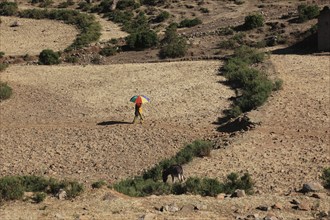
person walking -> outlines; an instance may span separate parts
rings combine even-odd
[[[143,123],[142,108],[142,103],[136,103],[135,106],[135,116],[133,122],[134,125],[137,121],[139,117],[140,118],[140,122],[141,124]]]

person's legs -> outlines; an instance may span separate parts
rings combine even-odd
[[[144,119],[143,118],[142,114],[139,112],[140,122],[142,124]]]

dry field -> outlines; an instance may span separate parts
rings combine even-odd
[[[238,134],[227,148],[212,151],[211,157],[197,159],[183,167],[187,176],[200,176],[215,177],[222,181],[229,172],[249,172],[255,182],[255,195],[241,198],[220,199],[188,195],[176,196],[153,196],[145,198],[130,198],[105,188],[93,190],[89,184],[102,178],[110,183],[139,174],[161,160],[172,156],[188,143],[197,139],[212,138],[220,135],[214,122],[221,116],[221,111],[230,105],[228,98],[235,95],[233,91],[218,82],[224,79],[217,74],[222,61],[204,61],[131,64],[74,66],[63,64],[58,66],[12,65],[0,74],[1,81],[8,82],[15,92],[11,98],[0,103],[0,176],[33,174],[53,177],[75,179],[85,183],[86,191],[73,201],[61,201],[54,197],[49,197],[41,204],[19,201],[6,203],[0,207],[0,219],[138,219],[143,216],[147,219],[234,219],[240,216],[256,215],[261,218],[274,214],[279,219],[315,219],[316,214],[322,211],[330,212],[330,199],[329,192],[320,193],[321,199],[294,192],[304,183],[313,180],[320,181],[321,170],[330,165],[330,56],[326,54],[297,55],[293,54],[271,55],[270,60],[274,66],[276,76],[284,81],[283,89],[275,93],[264,106],[248,114],[250,118],[261,123],[253,130]],[[7,55],[36,55],[43,49],[62,50],[71,44],[77,33],[76,29],[62,23],[45,20],[39,21],[1,17],[0,51],[4,51]],[[227,19],[241,20],[243,14],[256,9],[255,1],[249,1],[241,7],[231,3],[224,8],[211,1],[204,7],[220,6],[211,13],[208,26],[196,28],[201,31],[218,24],[222,17],[216,12],[221,10]],[[146,94],[152,102],[144,105],[145,123],[132,125],[134,105],[128,101],[134,94]],[[117,26],[98,17],[103,29],[101,40],[105,41],[126,35]],[[173,203],[186,209],[176,212],[161,212],[156,209]],[[308,211],[295,210],[290,202],[295,199],[309,205]],[[277,202],[283,206],[281,210],[261,211],[255,208],[261,205],[271,206]],[[16,20],[23,25],[17,28],[8,27]],[[183,15],[182,8],[172,10]],[[199,210],[192,210],[189,205],[197,206]]]
[[[78,33],[78,31],[73,26],[65,24],[60,22],[49,20],[40,20],[28,19],[12,17],[1,17],[0,32],[0,51],[4,51],[6,55],[23,55],[27,54],[32,55],[37,55],[44,49],[51,49],[55,51],[63,50],[72,43]],[[17,27],[10,27],[15,21],[20,25]]]

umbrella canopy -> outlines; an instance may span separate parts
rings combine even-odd
[[[136,95],[134,96],[129,100],[134,103],[141,103],[139,104],[144,103],[150,102],[150,99],[147,97],[143,95]]]

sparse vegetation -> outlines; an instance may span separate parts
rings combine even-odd
[[[0,51],[0,58],[3,58],[5,54],[4,52]]]
[[[328,167],[324,169],[323,172],[321,179],[323,180],[323,184],[325,188],[330,189],[330,167]]]
[[[316,5],[309,5],[303,4],[298,6],[298,21],[300,22],[304,22],[308,20],[310,20],[317,17],[320,13],[319,7]]]
[[[137,49],[139,50],[147,48],[155,47],[158,43],[159,41],[157,35],[154,31],[146,29],[130,34],[126,39],[127,44],[130,49]]]
[[[104,180],[100,180],[98,181],[97,181],[93,183],[92,182],[92,186],[91,184],[92,188],[96,189],[94,188],[100,188],[105,185],[106,185],[106,182]]]
[[[0,179],[0,200],[18,200],[23,198],[24,192],[36,192],[36,196],[32,199],[38,202],[43,201],[45,197],[44,193],[50,193],[54,195],[58,193],[61,189],[65,190],[67,194],[67,198],[74,198],[84,191],[83,185],[75,181],[66,181],[68,180],[59,181],[52,178],[49,179],[44,177],[36,176],[6,176],[1,178]]]
[[[12,16],[16,15],[16,14],[18,10],[18,6],[16,2],[8,2],[4,1],[6,2],[1,2],[0,5],[0,15],[7,16]]]
[[[180,22],[178,27],[180,28],[189,27],[187,28],[191,27],[201,24],[202,24],[202,22],[199,18],[196,18],[192,19],[185,19]]]
[[[181,57],[185,55],[187,51],[188,46],[185,39],[177,34],[177,26],[172,24],[166,29],[165,36],[162,42],[162,46],[160,52],[160,57],[163,58],[169,57],[172,58]]]
[[[181,183],[177,183],[170,185],[161,181],[162,173],[163,170],[175,164],[184,164],[190,162],[194,157],[199,156],[201,157],[208,156],[212,146],[211,142],[203,141],[198,140],[187,146],[176,154],[173,158],[164,160],[149,170],[145,171],[143,175],[121,181],[111,186],[116,190],[127,195],[141,197],[139,196],[170,194],[183,194],[188,193],[195,194],[199,194],[203,196],[215,196],[221,192],[230,193],[237,189],[244,189],[249,193],[253,193],[253,183],[250,175],[246,173],[242,177],[238,178],[238,174],[235,173],[229,174],[225,183],[220,183],[218,180],[210,178],[202,178],[192,177],[188,178],[186,182],[182,184]]]
[[[4,71],[9,65],[6,63],[0,63],[0,72]]]
[[[260,14],[252,14],[245,17],[245,22],[243,26],[248,30],[256,28],[261,27],[264,25],[264,19],[262,15]]]
[[[39,63],[43,65],[50,65],[59,64],[60,62],[60,56],[58,52],[54,52],[53,50],[49,49],[44,49],[39,55]]]
[[[257,51],[253,49],[246,46],[243,46],[235,50],[234,56],[228,59],[228,60],[222,69],[223,70],[223,74],[227,79],[230,84],[241,89],[241,95],[237,97],[232,106],[230,110],[225,110],[224,112],[228,117],[233,118],[239,116],[241,113],[249,111],[258,107],[262,105],[267,99],[270,95],[272,90],[279,88],[280,85],[273,84],[273,82],[267,78],[265,74],[256,69],[249,67],[253,64],[262,62],[265,58],[265,54]],[[274,89],[274,85],[278,87]]]
[[[170,17],[170,13],[166,11],[163,11],[158,15],[157,16],[154,20],[154,22],[155,22],[159,23],[164,21],[168,19]]]
[[[32,199],[33,199],[33,201],[37,202],[35,203],[40,203],[44,201],[47,195],[45,194],[47,193],[41,192],[37,192]]]

